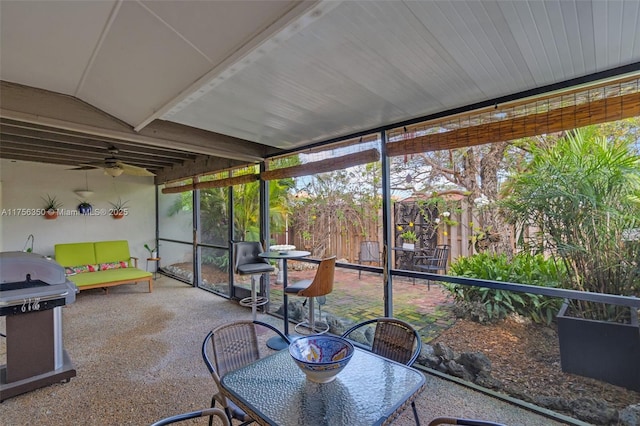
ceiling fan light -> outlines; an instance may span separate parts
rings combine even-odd
[[[117,166],[113,167],[108,167],[104,169],[106,174],[107,174],[112,177],[117,177],[123,174],[124,170],[121,168]]]

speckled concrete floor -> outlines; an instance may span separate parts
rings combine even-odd
[[[160,277],[155,284],[153,293],[148,294],[144,285],[126,285],[111,289],[108,295],[99,290],[86,291],[79,294],[75,303],[63,308],[64,345],[77,371],[77,376],[68,383],[54,384],[7,400],[0,404],[0,424],[10,426],[41,424],[52,425],[147,425],[163,417],[208,406],[215,385],[200,356],[201,342],[210,329],[228,321],[250,318],[250,311],[213,294],[186,285],[166,277]],[[509,425],[535,426],[563,424],[429,375],[426,389],[416,402],[423,424],[432,417],[450,415],[498,420]],[[407,410],[393,423],[401,426],[414,424],[411,411]],[[6,363],[6,348],[4,339],[0,337],[0,364]],[[281,327],[281,320],[261,314],[260,319]],[[5,320],[0,316],[0,332],[5,332]],[[190,424],[207,424],[206,419],[196,419]]]

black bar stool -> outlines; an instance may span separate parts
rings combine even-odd
[[[235,272],[239,275],[251,275],[251,296],[241,299],[239,303],[243,306],[251,306],[252,310],[252,319],[256,321],[257,313],[257,306],[261,306],[268,303],[268,298],[258,295],[256,283],[256,279],[259,281],[261,275],[272,272],[276,269],[271,265],[267,259],[261,258],[257,255],[263,252],[262,246],[260,242],[238,242],[234,243],[235,265]]]

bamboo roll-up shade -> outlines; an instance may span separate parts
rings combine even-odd
[[[204,189],[225,187],[248,183],[258,180],[260,176],[257,174],[250,174],[239,176],[214,180],[199,182],[185,185],[170,187],[166,187],[162,189],[162,193],[165,194],[177,193],[195,190],[196,189]]]
[[[239,176],[227,178],[201,182],[194,184],[194,189],[204,189],[225,187],[243,184],[249,183],[260,179],[258,174],[248,174]]]
[[[192,191],[194,188],[194,184],[186,184],[188,185],[184,185],[168,187],[163,188],[161,192],[164,194],[171,194],[184,192],[188,191]]]
[[[640,92],[639,92],[555,109],[542,113],[528,115],[454,130],[446,132],[423,135],[388,144],[387,151],[389,156],[397,156],[432,151],[453,149],[482,144],[512,140],[527,137],[573,129],[590,125],[624,119],[640,115]]]
[[[270,180],[297,177],[329,172],[339,170],[358,165],[374,162],[380,160],[380,152],[376,149],[370,149],[364,151],[324,160],[278,169],[261,172],[260,177],[264,180]]]
[[[314,147],[313,148],[300,151],[300,153],[314,153],[326,151],[329,149],[334,150],[341,148],[346,148],[360,144],[365,144],[365,143],[378,141],[380,139],[380,135],[377,133],[368,135],[358,138],[353,138],[345,140],[340,142],[332,143],[331,145]]]

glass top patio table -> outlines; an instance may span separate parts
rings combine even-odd
[[[258,424],[287,426],[310,425],[318,426],[353,425],[385,425],[391,423],[397,416],[421,391],[425,382],[425,376],[417,370],[384,358],[356,347],[352,360],[332,382],[322,384],[309,381],[290,356],[288,348],[225,375],[222,379],[222,392],[250,415]]]

